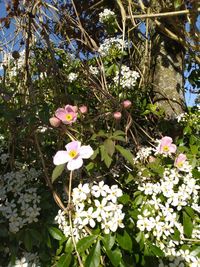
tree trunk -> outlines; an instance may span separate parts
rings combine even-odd
[[[153,65],[152,74],[152,79],[154,98],[154,103],[157,103],[159,107],[164,108],[166,120],[167,119],[173,120],[179,114],[184,112],[185,108],[184,89],[184,77],[183,79],[184,71],[184,52],[182,46],[176,42],[167,37],[160,34],[156,33],[156,38],[152,50],[152,67]]]

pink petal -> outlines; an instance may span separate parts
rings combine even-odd
[[[55,113],[55,116],[62,121],[66,121],[66,113],[65,109],[61,108],[58,108]]]
[[[81,157],[80,157],[73,159],[69,161],[67,165],[67,169],[72,171],[78,169],[83,165],[83,161]]]
[[[65,108],[66,111],[69,112],[76,113],[78,109],[77,106],[66,105]]]
[[[77,141],[73,141],[69,143],[65,146],[65,147],[68,152],[71,152],[69,151],[74,150],[78,152],[79,154],[79,149],[81,145],[81,142]]]
[[[60,165],[66,163],[70,160],[70,158],[67,151],[58,151],[54,157],[53,160],[54,165]]]
[[[80,157],[86,159],[90,158],[93,154],[94,152],[92,148],[90,147],[92,146],[87,145],[89,146],[81,146],[79,152]]]
[[[166,136],[162,138],[161,141],[161,146],[165,146],[168,145],[169,146],[173,141],[171,137]]]
[[[183,162],[185,162],[187,158],[186,155],[181,153],[181,155],[180,153],[176,159],[175,160],[175,164],[174,162],[175,166],[180,163]]]
[[[175,153],[177,148],[175,144],[171,144],[169,148],[171,153]]]

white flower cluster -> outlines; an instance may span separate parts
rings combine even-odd
[[[199,262],[198,258],[191,255],[189,251],[183,250],[179,250],[177,246],[182,245],[184,236],[183,225],[179,222],[180,217],[179,212],[186,206],[190,207],[200,213],[199,199],[200,200],[198,192],[200,188],[196,183],[196,181],[193,177],[191,172],[182,174],[176,168],[166,168],[162,177],[154,182],[150,182],[142,181],[138,188],[139,190],[143,192],[146,197],[146,201],[141,204],[140,209],[140,215],[138,215],[137,226],[140,231],[144,232],[145,238],[153,240],[154,244],[165,252],[165,257],[169,257],[170,261],[167,266],[160,259],[160,267],[171,266],[200,266],[195,264]],[[194,219],[194,231],[191,238],[199,239],[199,229],[196,221]],[[178,228],[180,235],[180,241],[174,240],[172,236]]]
[[[110,187],[102,181],[97,185],[89,185],[88,183],[84,184],[79,184],[78,187],[73,189],[72,198],[74,206],[75,211],[73,217],[73,234],[77,240],[82,236],[86,235],[84,228],[86,225],[93,228],[99,223],[104,232],[107,234],[110,232],[117,232],[118,227],[122,228],[124,227],[123,220],[125,215],[122,211],[123,205],[117,203],[117,199],[122,195],[122,190],[118,188],[118,185],[113,185]],[[70,236],[70,229],[68,220],[64,212],[59,211],[57,217],[56,215],[55,221],[59,224],[59,228],[63,231],[66,236]]]
[[[9,263],[8,267],[39,267],[41,266],[39,262],[39,258],[37,254],[35,253],[31,253],[25,252],[21,258],[20,259],[16,259],[15,263],[14,264],[14,265],[10,263]]]
[[[39,205],[40,201],[40,197],[37,193],[37,188],[33,185],[41,173],[33,168],[29,169],[25,166],[21,170],[9,172],[1,176],[0,177],[0,211],[3,217],[9,221],[9,232],[15,233],[19,231],[24,225],[39,221],[37,217],[38,217],[40,213],[40,209]]]
[[[75,81],[77,79],[78,75],[78,74],[71,72],[68,76],[68,81],[71,82]]]
[[[128,66],[124,65],[122,65],[121,68],[121,72],[117,71],[114,78],[113,79],[114,82],[117,86],[118,84],[123,88],[129,88],[129,89],[135,86],[136,84],[137,79],[140,77],[139,73],[136,71],[132,71]]]
[[[154,151],[152,147],[141,147],[137,153],[135,159],[134,157],[134,162],[137,163],[138,161],[138,160],[142,162],[148,159],[148,158],[152,153],[152,151]]]
[[[128,48],[128,43],[127,41],[123,41],[123,39],[118,37],[111,37],[113,38],[108,38],[104,40],[104,41],[100,46],[98,50],[98,52],[99,52],[101,56],[105,56],[109,55],[109,53],[113,50],[119,52],[123,49],[122,48],[123,46],[125,50],[126,49]]]
[[[95,76],[96,75],[100,74],[99,73],[99,72],[98,68],[94,66],[90,66],[89,69],[90,73]]]
[[[183,121],[187,121],[186,120],[187,113],[182,113],[178,115],[177,114],[176,120],[177,118],[177,122]]]
[[[188,124],[192,129],[193,133],[199,134],[200,130],[200,111],[198,107],[198,111],[197,109],[194,113],[183,113],[177,116],[177,121],[182,124],[185,125],[187,122],[187,126]]]
[[[99,15],[99,21],[102,23],[108,22],[109,20],[115,18],[115,13],[109,9],[104,9],[103,12],[102,11]]]

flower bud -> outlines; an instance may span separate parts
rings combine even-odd
[[[124,100],[122,103],[122,104],[125,109],[129,109],[132,105],[132,102],[129,100]]]
[[[148,160],[150,164],[151,163],[152,163],[156,161],[156,158],[152,156],[149,156]]]
[[[82,114],[86,114],[88,111],[88,110],[87,106],[83,105],[84,106],[80,106],[79,109]]]
[[[120,112],[116,111],[118,112],[114,112],[113,116],[116,120],[120,120],[122,116],[121,112]]]
[[[78,106],[72,106],[74,111],[74,112],[78,112]]]
[[[51,117],[49,120],[51,126],[56,128],[60,126],[61,122],[61,120],[59,120],[59,119],[55,117]]]

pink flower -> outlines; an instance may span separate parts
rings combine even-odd
[[[57,152],[53,159],[53,163],[56,165],[60,165],[66,163],[67,163],[67,168],[68,170],[72,170],[79,169],[83,164],[83,159],[87,159],[91,157],[94,152],[91,146],[81,146],[81,142],[77,141],[72,141],[65,146],[66,150]]]
[[[79,109],[82,114],[86,114],[88,111],[88,110],[87,106],[83,105],[84,106],[80,106]]]
[[[166,136],[162,138],[159,142],[159,144],[157,148],[157,153],[159,153],[165,155],[170,155],[171,153],[175,153],[176,151],[176,145],[171,143],[173,142],[173,141],[171,137]]]
[[[132,102],[129,100],[124,100],[122,103],[123,107],[126,109],[130,108],[132,106]]]
[[[70,125],[77,120],[77,108],[76,106],[66,105],[65,108],[58,108],[55,113],[55,116],[65,124],[70,124]]]
[[[122,116],[121,112],[116,111],[118,112],[114,112],[113,116],[115,119],[116,120],[120,120]]]
[[[51,125],[51,126],[55,127],[59,127],[61,123],[61,119],[60,121],[59,119],[55,117],[51,117],[49,120],[49,121]]]
[[[181,155],[180,153],[176,159],[175,158],[174,166],[181,170],[183,168],[184,164],[185,163],[187,159],[186,155],[181,153]]]

